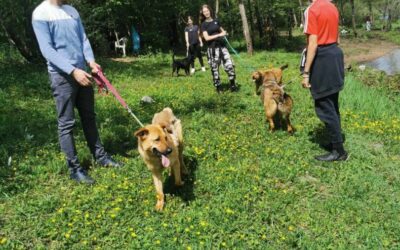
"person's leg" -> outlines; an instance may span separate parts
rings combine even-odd
[[[106,152],[101,142],[97,127],[95,118],[96,116],[94,109],[94,92],[93,87],[87,87],[79,86],[76,99],[76,106],[78,110],[87,144],[93,156],[100,165],[119,167],[121,165],[114,161]]]
[[[220,62],[219,54],[220,56],[219,49],[217,48],[208,48],[208,62],[210,66],[211,72],[213,79],[214,86],[216,87],[217,91],[217,92],[221,92],[221,85],[219,73],[219,60]]]
[[[222,47],[221,50],[222,56],[221,56],[225,72],[227,73],[230,81],[231,89],[232,91],[236,91],[237,89],[236,83],[235,81],[236,75],[234,65],[228,50],[226,47]]]
[[[106,153],[100,139],[95,119],[96,115],[94,109],[94,94],[93,87],[87,87],[79,86],[78,90],[76,102],[76,106],[78,110],[87,144],[92,154],[95,159],[99,159],[105,156]]]
[[[67,165],[71,174],[71,178],[79,182],[93,183],[94,182],[86,173],[80,165],[77,155],[73,133],[73,129],[75,124],[74,107],[77,94],[78,86],[72,79],[71,77],[63,74],[51,73],[50,76],[52,92],[55,100],[58,118],[58,130],[60,146],[62,151],[66,157]]]
[[[196,55],[198,59],[202,69],[202,71],[205,71],[204,64],[201,52],[201,48],[200,45],[197,45],[196,51]]]
[[[188,56],[190,57],[191,65],[191,73],[194,73],[195,65],[194,63],[195,59],[195,48],[194,46],[196,45],[190,45],[188,51]]]
[[[343,147],[343,140],[342,136],[340,120],[340,116],[338,113],[338,106],[337,102],[338,98],[338,93],[322,98],[315,101],[315,107],[316,113],[319,118],[325,125],[327,129],[330,136],[330,142],[332,146],[332,151],[330,154],[319,157],[316,159],[323,160],[325,159],[330,160],[343,160],[347,159],[347,154]],[[331,157],[333,153],[337,153],[336,157]]]

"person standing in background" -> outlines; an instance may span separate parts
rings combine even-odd
[[[185,38],[188,54],[191,60],[191,74],[195,73],[195,66],[194,62],[196,57],[197,57],[199,61],[201,66],[201,70],[204,72],[206,71],[203,60],[201,52],[201,48],[203,47],[203,43],[201,38],[200,35],[200,31],[198,26],[193,24],[193,20],[191,16],[188,16],[188,25],[185,29]]]

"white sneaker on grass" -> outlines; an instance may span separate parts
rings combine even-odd
[[[191,72],[190,70],[191,74],[193,74],[195,73],[195,68],[191,68]]]
[[[204,72],[206,71],[206,68],[205,67],[201,67],[201,71]]]

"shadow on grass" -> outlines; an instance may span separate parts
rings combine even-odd
[[[329,151],[332,149],[330,142],[330,137],[329,132],[324,125],[321,124],[312,131],[310,131],[308,135],[310,141],[316,144],[322,149]],[[344,142],[346,141],[346,137],[345,134],[342,134],[342,135]]]
[[[194,190],[194,184],[196,180],[196,172],[198,165],[197,159],[191,156],[184,156],[184,161],[188,169],[189,173],[188,175],[183,177],[183,181],[185,182],[184,186],[179,188],[176,188],[174,184],[174,179],[172,175],[168,178],[167,178],[164,184],[164,192],[171,195],[175,196],[179,196],[186,204],[186,205],[190,205],[188,204],[195,199]]]

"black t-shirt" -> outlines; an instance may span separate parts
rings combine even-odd
[[[218,34],[221,32],[221,25],[218,19],[215,19],[210,22],[205,21],[201,24],[201,28],[202,32],[206,31],[208,34],[210,36]],[[220,37],[215,39],[207,41],[207,44],[208,46],[213,45],[223,45],[224,43],[224,41],[222,37]]]
[[[193,25],[192,27],[187,27],[185,28],[185,32],[188,32],[188,36],[189,42],[190,45],[194,45],[199,43],[199,38],[198,33],[199,29],[197,25]]]

